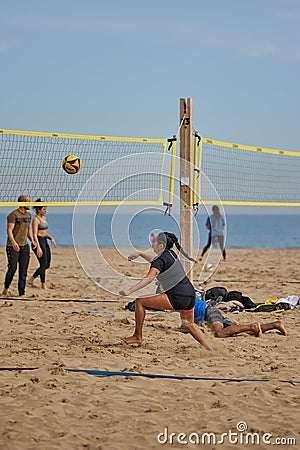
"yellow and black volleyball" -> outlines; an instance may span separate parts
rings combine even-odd
[[[79,172],[82,166],[82,165],[81,161],[79,157],[75,155],[69,155],[65,157],[62,163],[62,167],[65,172],[69,174],[75,174]]]

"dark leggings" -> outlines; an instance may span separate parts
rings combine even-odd
[[[214,241],[216,241],[220,244],[219,245],[222,252],[223,258],[225,261],[226,257],[226,251],[224,247],[224,236],[220,235],[221,236],[214,236]],[[210,248],[212,241],[211,233],[209,233],[208,241],[205,247],[203,248],[201,256],[203,256],[207,251]]]
[[[19,295],[24,295],[25,291],[26,280],[27,272],[28,267],[30,258],[30,249],[28,244],[24,246],[20,246],[19,252],[15,251],[12,246],[7,246],[6,250],[8,262],[8,269],[5,278],[4,288],[8,289],[12,281],[17,268],[19,262],[19,268],[18,289]]]
[[[37,257],[37,248],[33,249],[33,250],[36,255],[39,262],[40,266],[35,272],[33,275],[33,278],[38,278],[36,277],[40,276],[41,283],[45,283],[45,271],[50,267],[51,257],[51,253],[49,245],[47,241],[47,238],[42,236],[38,236],[38,240],[42,251],[43,253],[41,257]]]
[[[208,239],[206,246],[203,248],[201,256],[205,256],[204,255],[210,247],[211,245],[211,232],[209,232]]]

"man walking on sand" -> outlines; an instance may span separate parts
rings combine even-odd
[[[7,238],[6,251],[8,263],[8,267],[5,278],[4,287],[2,294],[4,296],[9,296],[9,289],[18,265],[19,263],[19,269],[18,288],[19,296],[23,296],[25,292],[26,279],[30,256],[30,249],[27,238],[35,245],[30,228],[31,216],[29,212],[30,206],[21,206],[10,213],[7,217]],[[17,202],[31,202],[30,197],[27,195],[20,195]]]

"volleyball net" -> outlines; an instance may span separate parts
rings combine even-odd
[[[194,195],[193,204],[216,204],[216,199],[212,192],[211,186],[207,183],[208,179],[218,194],[220,202],[224,205],[251,206],[300,206],[300,153],[290,151],[256,147],[218,141],[201,137],[195,132],[194,141],[194,172],[193,189]]]
[[[16,201],[20,194],[29,194],[32,201],[40,197],[44,204],[54,206],[95,205],[112,206],[121,204],[128,205],[172,205],[177,183],[180,159],[176,154],[176,137],[169,139],[128,138],[33,132],[10,130],[0,130],[0,206],[21,205]],[[193,205],[222,203],[224,205],[249,206],[300,206],[300,153],[224,142],[201,137],[195,132],[194,141]],[[79,156],[83,166],[78,174],[68,175],[62,168],[62,160],[70,154]]]
[[[131,138],[45,133],[9,130],[0,130],[0,206],[21,205],[17,201],[20,194],[28,194],[34,204],[34,199],[41,198],[44,204],[52,206],[72,206],[79,203],[86,205],[100,204],[109,206],[123,204],[162,204],[168,201],[175,184],[170,182],[174,164],[171,160],[175,157],[176,152],[175,147],[176,141],[165,139]],[[79,173],[71,175],[66,173],[62,168],[62,161],[68,155],[76,155],[82,160],[82,167]],[[166,158],[167,151],[170,157]]]

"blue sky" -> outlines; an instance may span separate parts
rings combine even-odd
[[[140,137],[168,137],[177,132],[179,117],[179,99],[191,97],[193,101],[194,127],[202,136],[238,143],[299,151],[300,69],[300,0],[152,0],[148,2],[133,0],[86,0],[34,1],[12,0],[1,4],[0,52],[1,88],[0,128],[87,134]]]

